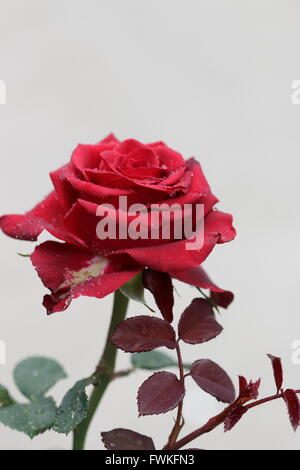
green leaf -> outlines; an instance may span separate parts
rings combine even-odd
[[[29,404],[13,404],[6,406],[0,407],[0,422],[12,429],[22,432],[29,436],[31,438],[43,432],[51,427],[55,419],[56,411],[55,401],[49,397],[41,397]]]
[[[169,367],[177,366],[179,364],[173,358],[166,354],[157,350],[147,352],[133,353],[131,356],[131,361],[133,366],[138,368],[150,370],[156,370],[164,368]]]
[[[11,404],[15,402],[14,401],[12,397],[10,395],[7,389],[0,384],[0,406],[6,406]]]
[[[64,397],[60,406],[57,411],[55,422],[53,428],[56,432],[63,433],[67,434],[78,426],[83,420],[87,416],[88,406],[88,398],[84,388],[89,384],[89,379],[84,379],[77,382],[67,393]]]
[[[14,380],[20,391],[27,397],[32,400],[43,395],[59,380],[67,376],[61,366],[54,360],[42,357],[31,357],[20,362],[16,367],[14,371]]]
[[[144,286],[142,281],[142,277],[141,273],[139,273],[135,276],[129,281],[119,288],[123,295],[142,304],[147,307],[150,311],[154,311],[147,305],[145,300],[144,297]]]
[[[172,367],[178,367],[178,362],[167,354],[158,350],[152,350],[154,351],[135,353],[131,354],[131,362],[134,367],[142,369],[151,370],[158,370],[163,368]],[[183,368],[189,369],[191,368],[191,364],[183,364]]]

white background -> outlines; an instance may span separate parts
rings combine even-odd
[[[270,365],[265,353],[280,355],[284,361],[287,386],[300,388],[300,367],[291,363],[292,341],[300,339],[299,284],[299,183],[300,105],[291,105],[291,83],[300,77],[299,45],[300,35],[299,21],[300,5],[298,0],[179,0],[42,0],[0,0],[0,78],[7,84],[7,105],[0,105],[1,213],[21,213],[29,209],[52,189],[48,173],[66,162],[77,143],[94,143],[113,131],[121,139],[132,137],[145,141],[162,140],[188,157],[195,156],[200,160],[214,192],[220,199],[219,209],[233,213],[238,235],[234,242],[217,247],[205,264],[213,279],[236,294],[235,303],[222,314],[223,334],[209,344],[183,348],[186,360],[209,357],[220,363],[235,379],[239,373],[253,379],[262,376],[262,395],[272,393],[274,388]],[[15,396],[21,398],[10,379],[16,361],[31,355],[44,355],[57,358],[65,367],[70,377],[52,389],[57,402],[76,380],[91,373],[98,359],[110,315],[111,297],[102,300],[81,298],[73,302],[67,311],[47,317],[41,303],[45,290],[27,259],[15,255],[32,251],[34,245],[1,236],[1,311],[0,338],[7,343],[7,365],[0,365],[0,383],[8,385]],[[251,411],[230,434],[218,429],[192,445],[207,449],[299,449],[300,435],[292,432],[283,402],[275,402]],[[88,449],[101,449],[100,431],[125,426],[153,437],[158,447],[164,445],[175,413],[138,419],[135,398],[137,388],[149,374],[138,372],[112,384],[96,416],[88,438]],[[0,445],[1,449],[69,449],[72,439],[49,431],[31,441],[26,436],[0,426]],[[185,409],[186,431],[190,431],[204,422],[208,415],[221,408],[190,382]],[[178,283],[177,317],[196,293],[192,288]],[[142,307],[131,303],[130,315],[145,313]],[[119,360],[119,367],[126,367],[129,359],[122,353]]]

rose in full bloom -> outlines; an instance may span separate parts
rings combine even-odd
[[[185,160],[182,155],[162,142],[146,144],[130,139],[121,142],[112,135],[94,145],[77,145],[68,164],[50,174],[54,189],[45,199],[24,215],[6,215],[1,217],[0,226],[7,235],[18,239],[35,241],[44,229],[61,241],[49,241],[37,246],[31,256],[31,260],[41,280],[51,292],[43,298],[48,314],[66,309],[72,299],[81,295],[101,298],[116,290],[146,268],[158,272],[168,273],[172,277],[195,286],[211,290],[214,303],[226,307],[231,301],[234,295],[216,286],[208,277],[201,266],[216,244],[227,242],[233,239],[235,235],[231,215],[213,209],[217,199],[212,193],[199,163],[193,158]],[[121,221],[128,216],[119,209],[118,202],[120,196],[127,196],[128,205],[139,203],[149,206],[155,203],[171,205],[202,204],[204,208],[204,242],[200,249],[186,250],[186,239],[172,239],[114,238],[100,239],[97,235],[98,214],[97,207],[102,204],[109,204],[115,207]]]

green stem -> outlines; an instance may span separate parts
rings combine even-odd
[[[128,305],[129,300],[119,290],[114,293],[114,301],[112,315],[107,338],[103,354],[102,355],[93,377],[95,386],[89,400],[89,407],[87,416],[74,431],[73,436],[73,450],[83,450],[87,433],[93,417],[104,394],[109,384],[113,377],[115,366],[117,351],[116,347],[110,342],[110,338],[118,323],[124,320]]]

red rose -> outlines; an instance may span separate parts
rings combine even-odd
[[[232,294],[219,288],[212,283],[199,265],[204,261],[216,244],[232,240],[235,235],[231,215],[212,209],[217,200],[213,195],[198,162],[193,159],[184,160],[182,155],[160,142],[145,145],[135,140],[118,141],[112,134],[96,145],[79,145],[73,152],[70,163],[50,174],[55,190],[32,210],[24,215],[6,215],[0,218],[0,226],[7,235],[18,239],[35,241],[42,231],[46,230],[64,243],[49,241],[35,248],[31,260],[44,284],[52,292],[43,299],[48,313],[64,310],[73,299],[81,295],[102,297],[114,291],[146,267],[166,273],[187,283],[211,290],[214,294],[214,301],[225,308],[232,300]],[[110,204],[117,209],[119,225],[128,215],[118,209],[119,196],[127,196],[128,205],[139,203],[149,206],[154,203],[171,205],[204,204],[204,242],[202,248],[195,250],[186,250],[186,239],[147,239],[115,238],[99,239],[96,230],[99,219],[96,212],[99,205]]]

